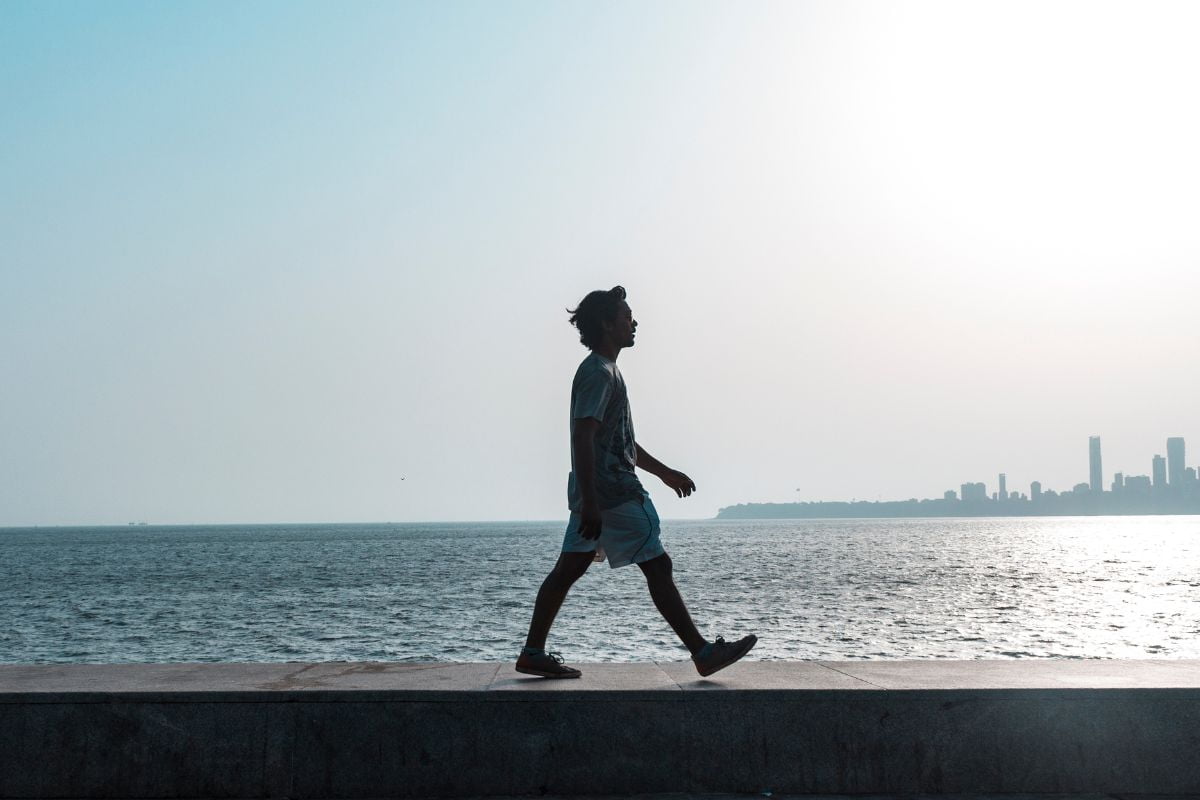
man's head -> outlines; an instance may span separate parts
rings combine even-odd
[[[575,309],[567,309],[572,315],[568,321],[580,331],[580,340],[583,345],[593,350],[605,343],[607,338],[617,349],[633,346],[637,324],[627,303],[625,288],[616,286],[609,290],[599,290],[588,293]]]

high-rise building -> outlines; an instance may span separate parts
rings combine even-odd
[[[1124,475],[1120,471],[1114,474],[1114,479],[1111,486],[1111,492],[1117,493],[1124,489]]]
[[[1032,481],[1030,488],[1030,495],[1032,500],[1035,501],[1040,500],[1042,493],[1042,484],[1038,481]]]
[[[1102,482],[1101,441],[1099,436],[1089,437],[1089,482],[1091,491],[1098,494],[1103,491]]]
[[[981,482],[965,483],[960,486],[962,500],[971,502],[986,501],[988,497],[985,484]]]
[[[1183,437],[1169,437],[1167,441],[1167,460],[1168,480],[1169,486],[1176,487],[1182,485],[1184,479],[1185,459],[1185,443]]]
[[[1161,455],[1155,455],[1152,460],[1152,465],[1153,487],[1158,488],[1165,487],[1167,483],[1167,478],[1166,459]]]
[[[998,495],[1000,500],[1009,500],[1006,488],[1006,473],[999,473],[999,484]]]
[[[944,493],[943,499],[947,501],[956,501],[958,498],[957,492],[954,490],[946,490]]]
[[[1151,480],[1150,476],[1140,475],[1142,476],[1126,476],[1124,486],[1126,491],[1132,494],[1143,495],[1149,494],[1151,489]]]

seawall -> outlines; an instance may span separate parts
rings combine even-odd
[[[701,680],[688,663],[582,665],[583,679],[553,682],[519,676],[506,664],[225,664],[0,666],[0,798],[353,798],[503,795],[621,795],[651,793],[976,794],[1027,793],[1200,794],[1200,661],[1090,661],[748,662]]]

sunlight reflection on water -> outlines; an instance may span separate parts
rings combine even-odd
[[[556,557],[563,524],[557,523],[417,524],[0,530],[0,662],[105,662],[398,660],[487,661],[512,659],[522,642],[537,587]],[[1200,517],[1095,517],[1077,518],[729,521],[665,522],[663,539],[675,563],[677,582],[702,632],[709,636],[759,633],[756,659],[1051,658],[1200,658]],[[680,660],[687,656],[651,605],[639,569],[593,567],[570,594],[549,641],[574,661]]]

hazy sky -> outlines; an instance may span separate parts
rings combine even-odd
[[[10,3],[0,9],[0,525],[147,522],[385,521],[565,518],[570,377],[585,354],[563,311],[589,290],[623,284],[640,325],[637,345],[621,355],[640,444],[693,477],[700,492],[679,501],[651,475],[644,478],[664,518],[708,516],[737,501],[933,497],[968,480],[1065,489],[1087,478],[1087,436],[1102,435],[1106,484],[1115,470],[1144,475],[1169,434],[1188,437],[1190,466],[1200,461],[1200,103],[1200,6],[1193,3],[597,2],[366,3]]]

